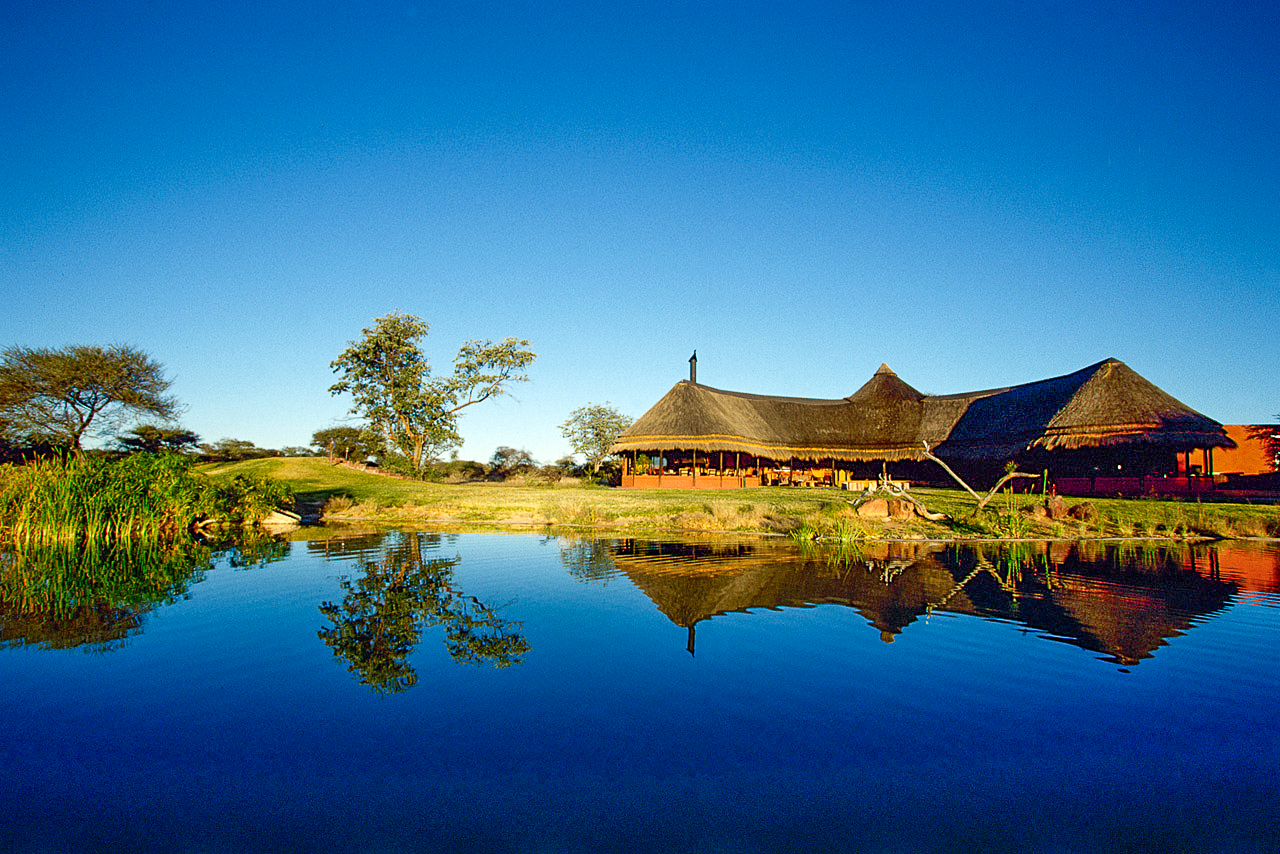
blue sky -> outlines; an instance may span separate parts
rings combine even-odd
[[[274,447],[307,443],[313,430],[342,420],[348,403],[328,394],[331,360],[376,317],[400,309],[432,323],[425,350],[440,371],[467,338],[527,337],[540,357],[514,396],[467,410],[462,457],[486,460],[497,444],[523,447],[547,462],[569,451],[557,427],[574,407],[604,400],[637,417],[681,378],[696,347],[702,383],[747,392],[833,398],[853,393],[884,361],[922,392],[951,393],[1037,380],[1115,356],[1192,407],[1226,424],[1271,421],[1280,408],[1276,315],[1280,314],[1280,11],[1271,3],[323,3],[0,3],[0,289],[0,345],[135,344],[165,364],[187,409],[183,422],[209,441],[231,436]]]

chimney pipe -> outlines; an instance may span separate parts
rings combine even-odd
[[[690,383],[697,383],[697,377],[696,373],[697,367],[697,359],[696,350],[695,350],[689,360],[690,366]]]

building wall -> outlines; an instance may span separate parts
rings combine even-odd
[[[1276,461],[1268,454],[1262,439],[1250,437],[1250,431],[1254,425],[1224,425],[1229,438],[1236,442],[1238,447],[1234,449],[1214,449],[1213,460],[1215,473],[1254,475],[1277,471]],[[1271,425],[1275,431],[1280,432],[1280,425]]]

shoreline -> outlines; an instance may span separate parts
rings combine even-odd
[[[201,467],[216,480],[240,474],[271,477],[289,486],[313,519],[349,525],[469,525],[488,529],[543,530],[579,530],[635,536],[716,534],[790,537],[796,540],[847,543],[874,541],[942,541],[987,542],[1109,540],[1180,542],[1280,537],[1280,506],[1170,501],[1152,499],[1072,498],[1065,503],[1078,509],[1076,518],[1047,518],[1041,493],[1000,493],[976,516],[972,497],[959,490],[920,487],[910,492],[933,512],[946,514],[946,521],[931,521],[909,513],[897,518],[866,518],[852,506],[860,494],[831,488],[736,490],[626,490],[584,485],[564,486],[494,483],[435,483],[385,477],[380,474],[330,464],[322,457],[260,459]]]
[[[929,544],[1008,544],[1056,542],[1198,544],[1229,542],[1280,543],[1280,536],[1245,536],[1223,537],[1204,535],[1183,536],[1137,535],[1095,535],[1000,537],[955,534],[951,536],[898,535],[885,531],[859,538],[843,539],[831,535],[800,539],[788,532],[739,530],[725,530],[667,527],[624,529],[614,526],[508,520],[485,520],[389,515],[336,515],[299,526],[303,528],[336,530],[365,527],[378,530],[389,528],[475,529],[495,533],[528,533],[545,532],[552,535],[565,531],[624,538],[660,538],[666,536],[722,538],[728,539],[736,537],[784,540],[828,546],[856,545],[866,543]]]

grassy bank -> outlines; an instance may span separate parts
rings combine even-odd
[[[1023,511],[1035,495],[999,496],[978,518],[968,518],[976,502],[959,490],[912,490],[933,511],[947,514],[949,521],[931,522],[918,518],[905,521],[861,519],[851,507],[857,494],[830,489],[769,489],[724,491],[620,490],[597,487],[527,486],[488,483],[442,484],[394,479],[330,464],[324,458],[269,458],[205,467],[215,481],[239,475],[272,476],[291,486],[301,503],[323,508],[328,521],[395,523],[466,523],[513,527],[578,526],[632,533],[693,531],[789,534],[801,537],[833,537],[846,540],[885,538],[994,538],[1201,537],[1280,536],[1280,509],[1273,507],[1111,499],[1090,500],[1097,515],[1088,520],[1039,521]]]

